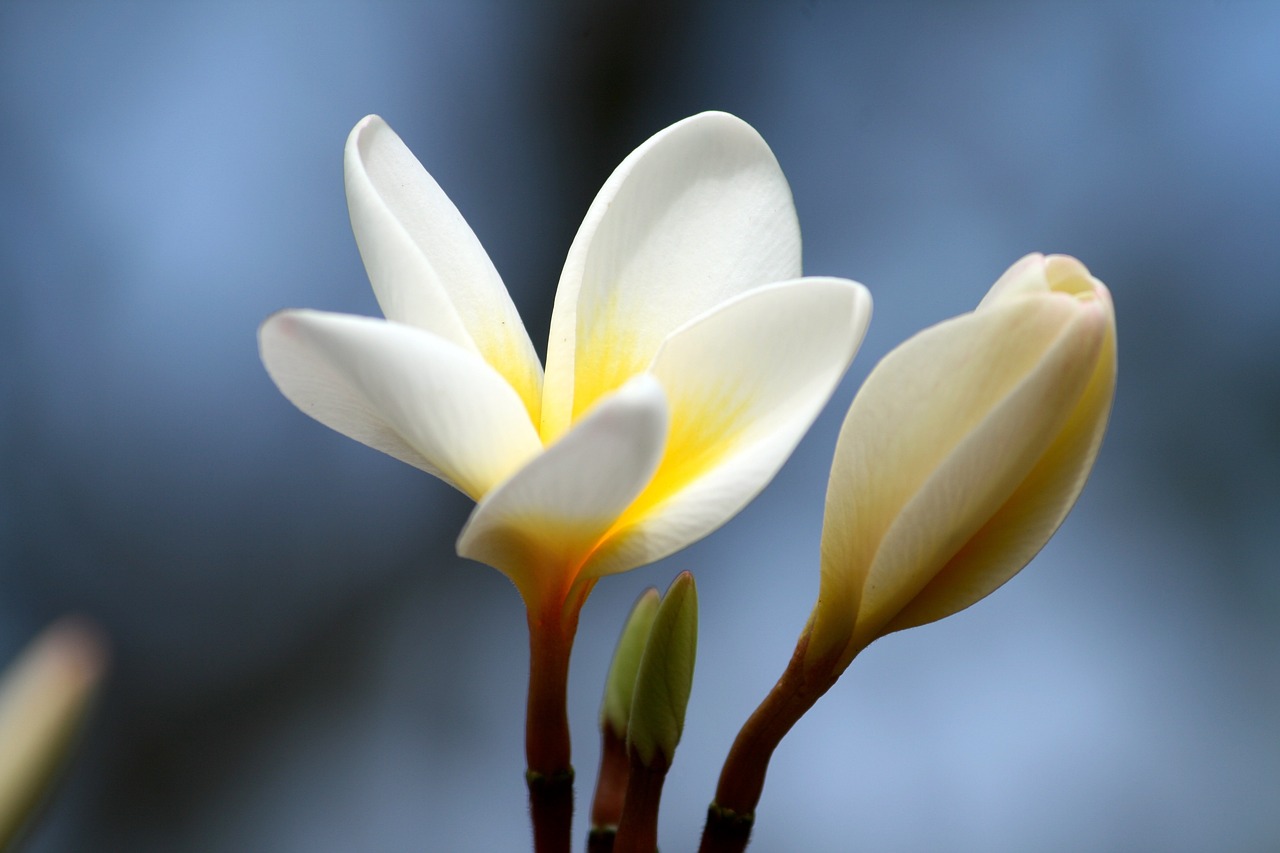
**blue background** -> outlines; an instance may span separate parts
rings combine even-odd
[[[971,308],[1007,265],[1031,250],[1073,253],[1112,287],[1120,323],[1120,383],[1112,424],[1091,483],[1058,538],[1012,583],[962,615],[875,643],[783,743],[770,770],[753,851],[1266,851],[1280,848],[1280,580],[1275,561],[1280,530],[1280,5],[1268,2],[861,3],[745,1],[480,3],[4,3],[0,20],[0,660],[61,612],[88,613],[112,636],[115,668],[77,760],[31,851],[483,851],[527,848],[522,745],[526,650],[521,603],[504,577],[452,554],[470,503],[439,482],[312,423],[279,396],[257,361],[255,331],[262,318],[285,305],[378,314],[347,224],[340,169],[344,135],[367,112],[383,114],[452,196],[501,270],[541,352],[562,256],[595,190],[626,152],[665,125],[705,108],[731,110],[761,130],[791,181],[805,237],[806,272],[858,278],[877,300],[868,340],[830,406],[769,490],[723,530],[665,562],[601,583],[583,615],[571,686],[581,826],[597,756],[594,723],[600,687],[620,618],[641,589],[693,569],[702,601],[700,657],[685,738],[666,788],[662,849],[691,850],[732,734],[781,671],[813,600],[825,476],[840,420],[863,376],[887,350],[921,327]]]

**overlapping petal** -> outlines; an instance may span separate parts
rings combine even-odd
[[[300,409],[332,429],[437,476],[477,500],[542,449],[522,400],[501,375],[475,354],[435,335],[410,326],[380,320],[308,310],[291,310],[275,314],[262,325],[259,335],[261,358],[280,391]]]
[[[669,421],[667,398],[659,382],[644,373],[601,401],[556,442],[480,500],[458,539],[458,554],[500,569],[516,583],[531,609],[540,595],[566,592],[585,560],[619,516],[649,482],[663,454]]]
[[[361,120],[349,135],[344,156],[345,181],[353,231],[380,306],[388,319],[414,325],[479,354],[517,390],[535,424],[539,421],[542,369],[524,326],[490,258],[456,207],[394,132],[376,115]]]
[[[1084,284],[1107,319],[1104,339],[1086,386],[1059,433],[1015,491],[948,563],[888,624],[886,632],[925,624],[970,606],[1002,585],[1033,558],[1063,521],[1082,490],[1105,432],[1116,380],[1116,344],[1113,307],[1107,289],[1073,259],[1067,259],[1084,273],[1067,282],[1071,293],[1086,293],[1076,285]]]
[[[663,460],[650,484],[621,517],[585,571],[593,576],[614,573],[655,561],[710,533],[738,512],[773,478],[827,401],[859,346],[870,316],[871,300],[863,286],[843,279],[812,278],[766,286],[734,298],[678,329],[663,345],[650,368],[670,397],[672,430]]]
[[[549,340],[541,433],[550,442],[600,397],[646,368],[670,333],[704,312],[751,288],[800,276],[800,233],[789,187],[771,151],[753,128],[725,113],[707,112],[688,118],[654,135],[623,161],[598,194],[573,242],[558,287]]]

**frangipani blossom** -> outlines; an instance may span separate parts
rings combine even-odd
[[[344,160],[348,200],[355,237],[386,321],[300,309],[280,312],[262,324],[259,347],[266,369],[286,397],[317,421],[451,483],[478,502],[458,541],[459,554],[496,566],[514,581],[531,610],[563,604],[573,584],[654,561],[709,533],[734,515],[771,479],[823,406],[855,353],[869,319],[870,299],[861,285],[837,278],[800,278],[800,236],[789,189],[772,154],[753,128],[724,113],[702,113],[661,131],[626,158],[600,191],[569,250],[554,305],[545,374],[499,275],[460,213],[391,129],[375,115],[360,121],[348,139]]]
[[[1109,291],[1075,258],[1033,254],[1020,260],[996,283],[976,311],[925,329],[890,353],[874,369],[855,398],[840,434],[830,479],[824,523],[820,598],[811,623],[808,659],[838,654],[837,671],[877,636],[931,622],[970,606],[1010,579],[1044,546],[1072,508],[1094,463],[1110,411],[1116,375],[1115,317]]]

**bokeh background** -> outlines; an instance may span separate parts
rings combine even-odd
[[[618,620],[641,589],[694,569],[703,602],[700,656],[685,738],[666,790],[662,849],[692,850],[724,754],[737,728],[782,669],[813,600],[825,474],[840,420],[862,377],[885,351],[921,327],[971,308],[1006,266],[1030,250],[1074,253],[1113,289],[1120,322],[1121,376],[1113,421],[1093,478],[1062,532],[1021,576],[965,614],[876,643],[783,744],[771,766],[753,851],[1272,851],[1280,849],[1280,334],[1280,4],[1268,2],[922,3],[727,0],[624,2],[299,3],[0,3],[0,660],[62,612],[88,614],[113,638],[114,668],[77,760],[29,851],[517,851],[528,847],[521,750],[526,656],[522,606],[503,576],[452,554],[469,502],[437,481],[320,427],[284,402],[258,363],[254,331],[265,315],[288,305],[377,314],[344,210],[340,150],[349,127],[370,111],[385,116],[456,201],[493,257],[541,350],[561,260],[587,204],[614,165],[653,131],[704,108],[731,110],[762,131],[791,181],[806,241],[806,272],[861,279],[877,300],[870,336],[828,409],[772,486],[733,523],[668,561],[601,583],[584,612],[570,685],[581,815],[598,756],[593,720]]]

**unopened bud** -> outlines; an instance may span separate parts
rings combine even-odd
[[[659,605],[638,670],[628,726],[628,743],[631,753],[648,767],[660,760],[668,767],[680,738],[692,685],[697,643],[697,597],[695,584],[691,573],[683,572],[673,582]]]

